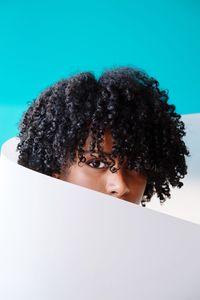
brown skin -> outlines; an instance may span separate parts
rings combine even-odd
[[[134,170],[129,170],[122,165],[118,171],[114,173],[111,172],[107,165],[100,160],[97,153],[92,155],[89,153],[90,137],[88,137],[84,148],[85,152],[86,162],[80,166],[77,161],[68,169],[64,169],[60,174],[54,173],[53,176],[62,180],[85,187],[121,199],[137,204],[140,204],[144,193],[147,181],[145,177]],[[107,154],[111,153],[112,149],[112,138],[109,132],[106,132],[104,136],[104,152]],[[117,167],[118,163],[118,159],[116,159],[115,162]]]

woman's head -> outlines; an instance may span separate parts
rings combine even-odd
[[[175,111],[175,106],[167,104],[168,98],[166,91],[160,89],[157,81],[138,69],[126,68],[118,68],[106,72],[97,80],[92,73],[81,73],[66,80],[62,80],[48,88],[34,101],[25,114],[20,126],[20,141],[18,147],[20,164],[42,173],[53,176],[107,193],[107,190],[99,189],[95,184],[85,185],[80,182],[75,182],[79,171],[90,171],[105,170],[104,174],[112,174],[113,182],[119,180],[115,177],[121,173],[128,182],[127,192],[131,188],[132,192],[137,179],[142,183],[139,192],[142,196],[132,202],[149,201],[155,192],[162,202],[170,195],[170,186],[182,186],[181,180],[186,174],[185,156],[189,154],[182,139],[185,134],[184,125]],[[104,176],[102,182],[106,187],[108,176]],[[129,200],[129,196],[125,193],[122,199]],[[91,160],[94,156],[93,162],[89,165],[87,159]],[[112,190],[112,195],[117,196],[116,191]],[[132,173],[133,179],[127,180]],[[96,164],[95,168],[91,168],[91,164]],[[72,173],[74,180],[70,180]],[[107,146],[109,151],[105,151]],[[104,169],[99,167],[103,165]]]

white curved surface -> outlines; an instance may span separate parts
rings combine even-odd
[[[0,160],[0,293],[0,300],[67,300],[130,300],[167,300],[172,299],[181,300],[185,299],[198,300],[200,296],[199,278],[200,274],[200,226],[180,219],[176,218],[120,200],[43,175],[18,165],[16,161],[16,154],[13,150],[17,140],[10,140],[3,148]]]

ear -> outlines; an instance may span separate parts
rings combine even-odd
[[[60,179],[60,174],[55,172],[53,172],[52,175],[52,177],[59,179]]]

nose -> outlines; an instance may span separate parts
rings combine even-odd
[[[130,191],[127,185],[121,169],[120,168],[117,172],[113,173],[111,171],[107,171],[110,173],[107,175],[106,192],[107,194],[113,196],[117,198],[123,198],[123,196],[127,195]]]

